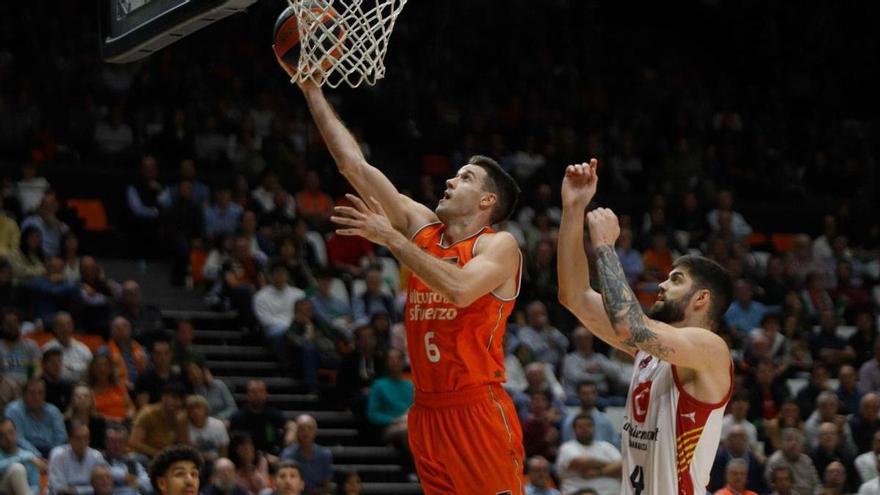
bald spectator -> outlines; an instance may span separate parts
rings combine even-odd
[[[90,481],[93,495],[122,495],[115,490],[112,475],[110,469],[107,465],[98,464],[92,470]]]
[[[533,351],[536,360],[546,363],[555,371],[560,366],[569,346],[568,338],[560,331],[549,323],[546,307],[541,301],[533,301],[526,307],[526,317],[527,325],[519,328],[516,334],[520,341],[530,346]]]
[[[717,451],[711,473],[708,487],[710,491],[721,490],[730,482],[728,469],[732,461],[739,461],[744,465],[746,473],[742,482],[751,489],[761,493],[766,492],[766,486],[763,478],[765,467],[761,457],[751,450],[747,433],[743,425],[735,424],[729,428],[724,439],[724,443]]]
[[[725,473],[725,477],[726,483],[724,487],[716,491],[714,495],[757,495],[757,493],[747,488],[748,476],[747,478],[748,468],[747,461],[739,458],[733,458],[726,464]]]
[[[231,460],[225,457],[221,457],[214,461],[210,485],[205,490],[204,495],[248,495],[248,493],[238,481],[236,467]]]
[[[160,311],[156,306],[144,304],[140,285],[135,280],[128,280],[122,283],[121,298],[119,304],[118,315],[126,318],[131,324],[133,338],[143,344],[149,346],[153,339],[165,334],[165,330]]]
[[[565,387],[565,397],[573,404],[577,396],[576,389],[577,385],[585,381],[591,381],[597,386],[600,396],[607,399],[616,384],[616,368],[607,356],[594,350],[594,335],[583,326],[577,326],[570,336],[576,350],[565,356],[562,366],[562,380]],[[613,405],[623,405],[623,397],[620,402]]]
[[[722,427],[721,438],[725,439],[733,426],[741,426],[747,435],[749,445],[756,445],[758,441],[758,432],[756,427],[747,418],[750,405],[748,393],[744,390],[737,390],[733,395],[729,404],[728,412],[722,419]]]
[[[534,456],[528,459],[526,474],[528,478],[528,482],[525,487],[526,495],[560,495],[559,491],[551,486],[552,481],[550,476],[551,466],[547,459],[540,456]]]
[[[861,454],[855,458],[854,464],[855,468],[858,473],[861,483],[867,482],[878,477],[877,459],[880,454],[880,431],[875,431],[871,438],[872,442],[871,449]]]
[[[46,457],[53,447],[65,443],[67,439],[62,413],[53,405],[45,402],[45,386],[40,379],[32,378],[26,382],[24,386],[23,397],[7,405],[4,416],[14,422],[19,435],[40,451]]]
[[[129,320],[122,316],[117,316],[111,321],[110,330],[110,338],[107,345],[119,378],[120,382],[124,383],[129,390],[133,391],[135,382],[141,374],[145,373],[150,360],[142,345],[132,339],[132,329]]]
[[[11,420],[3,418],[0,422],[0,491],[12,495],[28,495],[28,488],[31,494],[36,495],[40,494],[40,475],[47,471],[48,464],[38,451],[23,438],[19,438],[15,425]]]
[[[792,469],[786,465],[779,465],[770,472],[770,483],[773,490],[770,495],[799,495],[794,490],[794,477]]]
[[[565,411],[564,400],[564,393],[561,385],[557,380],[549,365],[538,361],[527,364],[525,371],[526,387],[522,392],[516,392],[512,393],[512,398],[516,407],[521,420],[526,418],[531,398],[534,393],[546,393],[550,396],[552,408],[559,412]]]
[[[834,461],[828,464],[824,471],[822,488],[817,493],[824,495],[844,495],[852,493],[851,484],[849,480],[847,470],[841,461]]]
[[[43,196],[35,213],[25,218],[20,225],[21,232],[32,226],[37,228],[41,234],[43,251],[46,256],[54,257],[59,255],[61,247],[61,238],[63,234],[69,231],[69,227],[58,219],[57,214],[59,206],[58,200],[54,192],[47,191]]]
[[[840,435],[838,427],[835,423],[825,422],[820,425],[818,432],[819,435],[818,444],[809,454],[812,459],[816,468],[817,473],[825,473],[827,467],[832,463],[836,461],[841,462],[846,466],[853,468],[854,464],[853,456],[846,452],[840,441]],[[855,479],[856,475],[854,470],[849,478]]]
[[[72,382],[78,382],[83,378],[83,374],[92,359],[92,352],[87,346],[74,338],[74,321],[70,314],[62,311],[55,314],[52,323],[52,330],[55,337],[42,346],[43,352],[52,348],[58,348],[62,350],[63,364],[63,379]]]
[[[100,452],[89,447],[90,434],[88,425],[76,421],[71,424],[70,431],[70,440],[68,444],[58,446],[53,449],[49,458],[48,475],[48,490],[51,495],[91,495],[93,491],[91,483],[91,475],[95,466],[107,464]]]
[[[40,350],[35,342],[22,336],[20,316],[18,311],[13,308],[4,308],[2,312],[2,334],[0,340],[0,374],[14,381],[20,385],[36,374],[39,370],[40,360]]]
[[[261,380],[250,380],[247,385],[247,392],[245,405],[232,415],[230,419],[230,430],[244,431],[250,433],[257,450],[275,455],[279,452],[285,424],[285,419],[281,412],[274,408],[267,406],[268,393],[265,382]]]
[[[329,449],[315,443],[318,427],[316,420],[310,415],[303,414],[297,417],[296,421],[297,429],[297,442],[281,452],[280,457],[284,459],[296,461],[300,466],[305,483],[305,493],[309,495],[323,493],[329,489],[332,478],[332,472],[333,456]]]
[[[798,494],[811,494],[819,487],[819,478],[814,465],[810,457],[803,453],[804,443],[804,436],[799,430],[788,428],[782,431],[782,448],[771,455],[766,466],[765,477],[768,481],[771,475],[778,466],[787,466],[794,475],[794,492]]]
[[[839,402],[834,392],[826,391],[819,394],[817,401],[817,408],[805,422],[805,429],[810,448],[814,448],[819,445],[819,432],[821,424],[828,422],[833,423],[837,426],[840,437],[839,439],[843,452],[851,456],[856,455],[856,446],[846,416],[839,414]]]
[[[874,353],[873,357],[860,366],[859,370],[859,377],[858,381],[860,390],[864,392],[880,392],[880,337],[874,341],[873,348]]]
[[[188,422],[183,407],[185,392],[183,385],[177,382],[167,384],[164,390],[159,403],[149,405],[140,410],[135,419],[129,444],[133,451],[149,457],[155,457],[162,449],[175,444],[189,444]]]

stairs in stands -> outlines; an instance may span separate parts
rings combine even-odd
[[[315,417],[319,426],[317,442],[330,448],[334,457],[334,473],[338,476],[347,471],[356,470],[363,479],[363,494],[389,495],[422,494],[419,484],[408,481],[398,454],[392,447],[381,445],[365,437],[358,431],[356,418],[349,411],[338,408],[326,397],[332,397],[332,388],[322,389],[323,399],[317,395],[307,393],[298,381],[292,378],[281,376],[274,357],[260,342],[250,341],[238,331],[229,315],[199,310],[167,310],[163,312],[170,328],[172,319],[186,317],[192,320],[195,328],[195,348],[206,356],[208,367],[216,378],[223,380],[233,393],[238,404],[244,403],[247,381],[258,377],[267,383],[270,405],[279,409],[291,420],[303,412]]]

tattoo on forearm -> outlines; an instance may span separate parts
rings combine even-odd
[[[620,262],[612,246],[601,246],[596,248],[597,260],[597,273],[601,284],[605,308],[611,322],[615,329],[625,329],[629,335],[622,343],[630,348],[637,348],[663,359],[667,359],[675,350],[661,344],[655,332],[648,327],[644,313],[635,295],[629,286]]]

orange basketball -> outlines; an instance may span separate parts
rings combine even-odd
[[[276,22],[273,36],[276,52],[285,64],[294,69],[298,69],[301,55],[300,36],[298,26],[300,22],[306,22],[306,29],[309,35],[316,36],[320,45],[319,51],[324,55],[320,58],[321,67],[326,69],[332,66],[333,60],[339,58],[344,34],[343,30],[335,24],[338,14],[328,3],[317,0],[310,4],[307,10],[297,13],[293,6],[289,6],[281,13]],[[325,26],[317,26],[318,22]]]

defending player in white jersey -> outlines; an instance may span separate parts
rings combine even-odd
[[[583,240],[584,212],[595,194],[598,180],[596,172],[597,164],[595,158],[589,163],[567,166],[562,188],[563,212],[558,244],[559,300],[593,333],[611,345],[636,357],[628,394],[621,443],[623,458],[623,495],[688,495],[704,493],[720,439],[722,416],[733,387],[733,367],[730,352],[724,340],[715,333],[732,297],[732,282],[725,270],[715,262],[699,256],[685,256],[676,260],[667,280],[660,284],[657,301],[646,315],[628,284],[614,248],[620,229],[617,218],[611,210],[601,208],[590,212],[587,219],[591,242],[596,254],[596,267],[603,294],[591,289]]]

